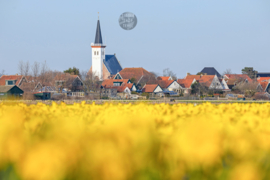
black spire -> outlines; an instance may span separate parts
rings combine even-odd
[[[102,38],[100,24],[100,23],[98,19],[96,33],[95,40],[95,44],[104,44],[102,42]]]

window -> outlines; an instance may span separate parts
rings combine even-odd
[[[97,55],[99,55],[99,51],[97,51]]]
[[[94,55],[96,55],[96,51],[94,51]]]
[[[104,51],[102,51],[102,55],[104,55]]]
[[[121,86],[121,82],[113,82],[113,86]]]
[[[6,83],[6,85],[14,85],[15,84],[13,80],[8,80]]]

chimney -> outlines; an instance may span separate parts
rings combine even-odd
[[[15,75],[18,76],[18,74]]]
[[[207,73],[202,74],[205,75],[207,75]]]
[[[192,75],[189,73],[187,73],[187,76]]]

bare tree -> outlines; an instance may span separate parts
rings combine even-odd
[[[23,75],[24,73],[24,62],[23,61],[19,61],[18,68],[18,74]]]
[[[29,75],[30,67],[29,61],[28,61],[24,63],[24,76],[28,76]]]
[[[239,83],[234,87],[235,92],[236,91],[238,91],[243,94],[244,94],[248,97],[252,97],[257,91],[258,93],[258,82],[248,82],[248,83],[244,81],[243,81]]]
[[[153,72],[153,71],[149,73],[151,73],[157,78],[159,75],[159,73]]]
[[[222,76],[224,76],[226,74],[233,74],[231,69],[227,69],[223,72]]]
[[[101,82],[99,80],[96,72],[81,71],[80,74],[81,74],[81,78],[83,82],[84,86],[84,91],[87,92],[98,92],[100,90]]]
[[[35,61],[31,68],[32,72],[31,70],[32,74],[31,72],[33,78],[33,82],[35,86],[37,85],[38,81],[38,77],[40,73],[40,63]]]
[[[2,70],[0,73],[0,77],[5,74],[5,70]]]
[[[18,72],[20,75],[27,76],[29,75],[30,67],[29,61],[25,62],[24,61],[20,61],[18,67]]]
[[[163,76],[170,76],[173,78],[171,79],[177,80],[177,78],[176,73],[175,73],[168,68],[167,68],[163,70]]]
[[[53,74],[50,72],[48,71],[50,71],[46,63],[46,61],[44,61],[41,65],[39,79],[41,84],[44,85],[44,83],[48,82],[51,77],[49,77]]]

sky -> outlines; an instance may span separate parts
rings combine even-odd
[[[195,74],[205,67],[214,67],[222,74],[226,69],[230,69],[234,73],[241,73],[241,69],[245,67],[252,67],[260,72],[270,72],[270,0],[264,0],[151,0],[83,0],[77,1],[70,0],[0,0],[0,72],[3,68],[6,74],[17,74],[19,61],[29,61],[30,65],[36,61],[41,63],[46,62],[51,70],[63,71],[73,66],[85,71],[91,67],[91,49],[90,44],[94,41],[97,22],[99,12],[100,21],[103,40],[106,44],[106,54],[115,54],[123,67],[142,67],[151,72],[155,72],[162,76],[163,69],[168,68],[177,74],[177,78],[183,78],[188,73]],[[136,15],[138,22],[136,27],[132,30],[124,30],[119,26],[118,19],[123,12],[131,12]]]

